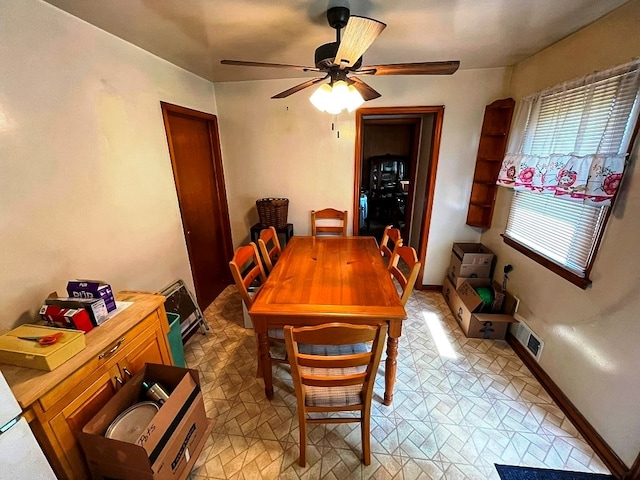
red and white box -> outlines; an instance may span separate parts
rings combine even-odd
[[[40,310],[40,316],[50,324],[50,326],[80,330],[86,333],[94,328],[94,326],[87,311],[83,308],[73,309],[75,308],[66,308],[56,305],[43,305]]]

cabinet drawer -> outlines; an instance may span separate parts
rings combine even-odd
[[[82,383],[90,377],[95,378],[113,366],[129,352],[139,344],[148,341],[150,337],[156,336],[156,330],[159,330],[159,315],[154,312],[133,328],[114,341],[106,348],[78,369],[48,392],[40,397],[39,401],[42,408],[45,412],[50,409],[76,387],[82,388]],[[97,328],[109,328],[107,323]]]

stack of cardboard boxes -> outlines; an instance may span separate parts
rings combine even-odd
[[[491,280],[492,269],[495,256],[487,247],[478,243],[454,243],[452,251],[451,261],[443,285],[443,294],[456,320],[467,337],[495,339],[504,339],[509,323],[517,321],[512,317],[516,302],[513,296],[503,290],[501,285]],[[487,303],[487,298],[482,297],[479,292],[491,293],[491,302]]]

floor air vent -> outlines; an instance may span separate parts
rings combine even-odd
[[[518,314],[513,316],[518,320],[518,323],[514,323],[512,332],[518,340],[531,354],[539,362],[544,343],[530,328]]]

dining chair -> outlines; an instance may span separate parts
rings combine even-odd
[[[257,248],[254,242],[250,242],[250,244],[238,247],[235,251],[233,258],[229,263],[230,269],[237,288],[248,311],[253,304],[254,297],[258,294],[260,286],[266,281],[267,277]],[[284,333],[282,329],[268,329],[267,336],[271,345],[284,343]],[[272,362],[283,363],[288,363],[286,356],[284,358],[272,357]],[[258,372],[259,375],[263,372]]]
[[[387,325],[364,325],[337,323],[330,323],[320,325],[295,328],[289,325],[284,328],[286,346],[297,400],[299,424],[300,450],[299,465],[304,468],[306,462],[307,423],[336,423],[359,422],[361,426],[361,438],[364,464],[369,466],[371,458],[370,429],[371,404],[375,379],[383,348],[387,331]],[[309,413],[322,412],[342,412],[360,411],[360,416],[309,418]],[[305,353],[300,351],[303,344]]]
[[[328,235],[347,236],[347,223],[348,215],[347,211],[341,211],[331,208],[327,208],[319,211],[311,210],[312,236],[323,235]],[[332,221],[330,226],[325,222]]]
[[[382,239],[380,243],[380,252],[383,257],[385,257],[387,261],[390,261],[395,248],[403,245],[403,241],[401,231],[397,228],[395,228],[391,225],[387,225],[384,230]],[[391,242],[393,248],[389,248],[389,242]]]
[[[268,228],[261,230],[258,242],[259,248],[267,271],[270,272],[281,253],[281,248],[275,227],[272,226]],[[268,247],[270,243],[272,247]]]
[[[410,246],[399,246],[394,249],[388,268],[391,275],[401,287],[402,291],[400,297],[402,305],[405,306],[413,289],[421,266],[421,262],[419,262],[414,248]]]

